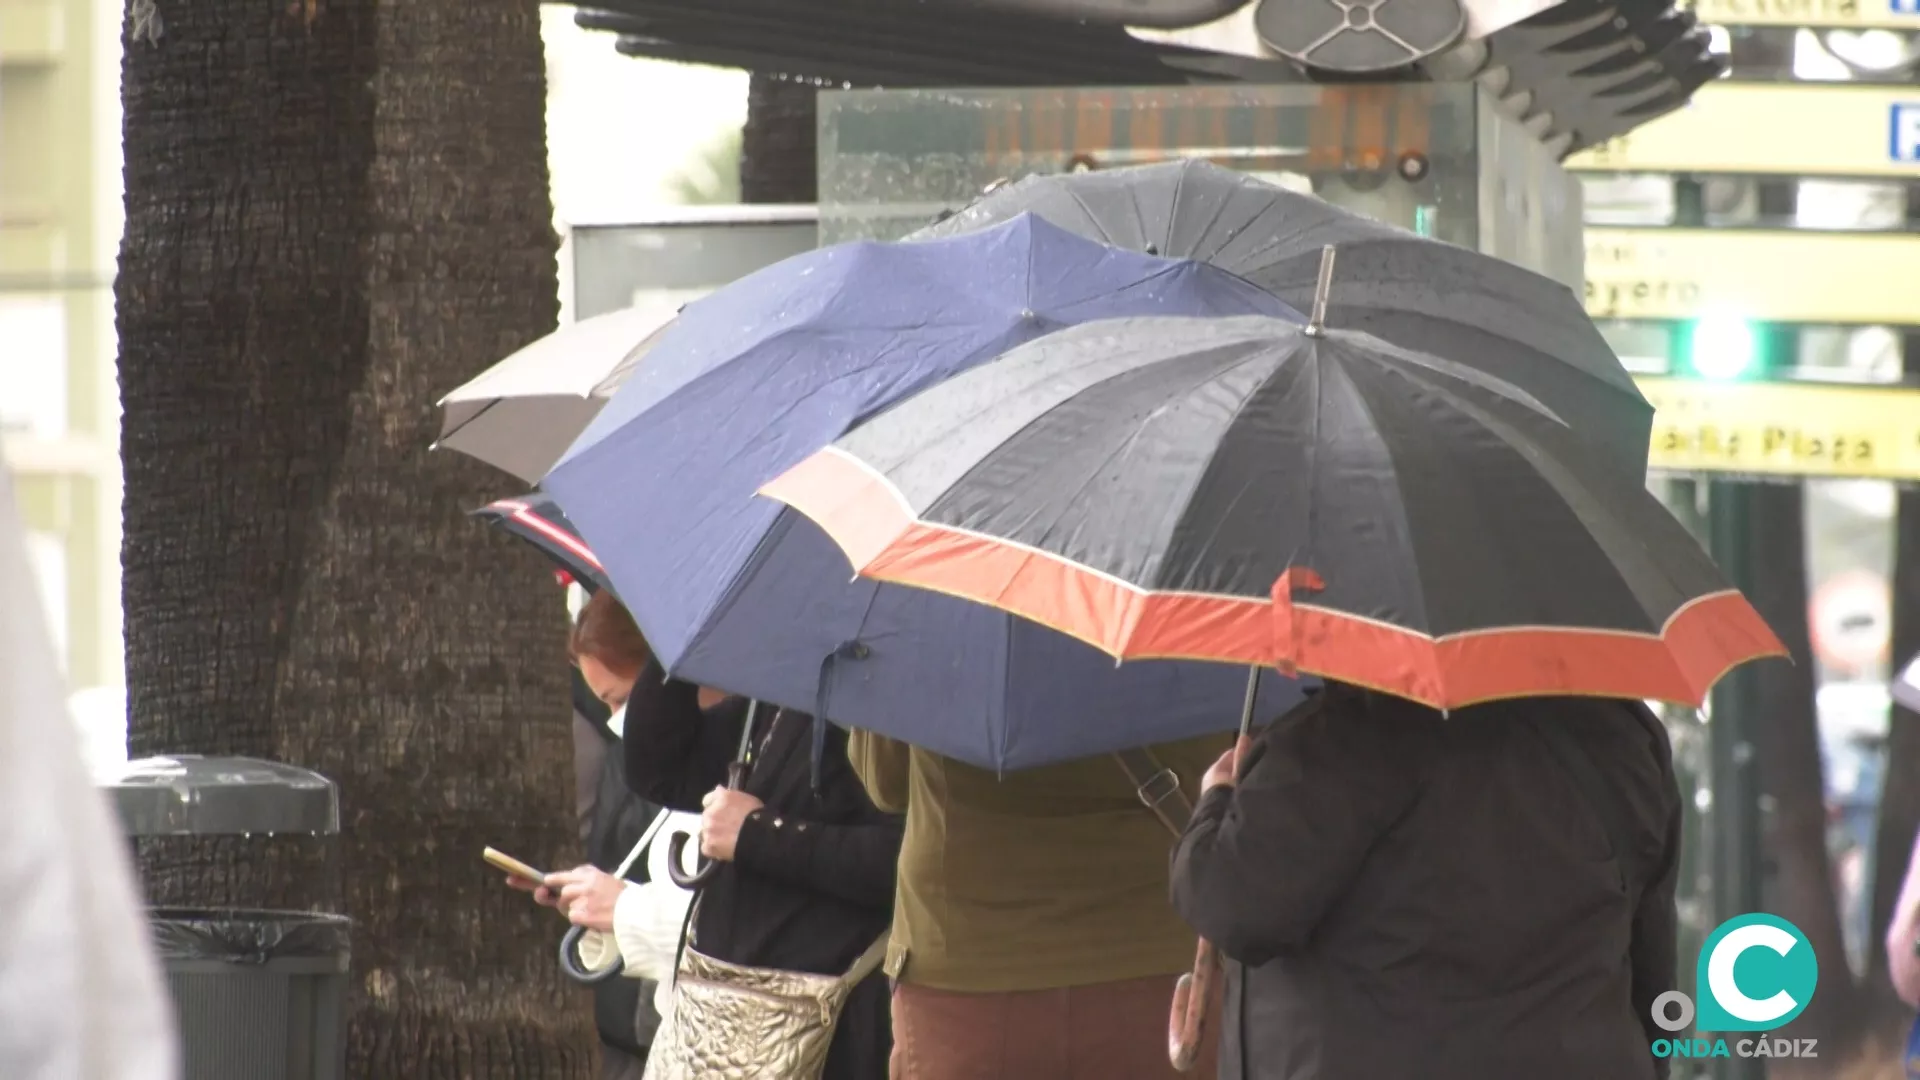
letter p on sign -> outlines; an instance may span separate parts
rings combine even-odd
[[[1890,156],[1893,161],[1900,162],[1920,163],[1920,102],[1892,104],[1890,110]]]

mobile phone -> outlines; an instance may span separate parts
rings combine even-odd
[[[512,876],[539,885],[545,884],[546,874],[515,858],[490,847],[483,850],[483,858],[487,863]]]

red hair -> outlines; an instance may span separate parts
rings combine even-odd
[[[569,651],[575,662],[588,656],[621,678],[636,678],[651,659],[651,649],[628,610],[608,591],[603,590],[594,594],[583,608],[570,637]]]

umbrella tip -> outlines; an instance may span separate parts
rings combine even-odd
[[[1305,332],[1311,336],[1320,336],[1325,327],[1326,311],[1329,299],[1336,254],[1334,245],[1327,245],[1323,248],[1312,308]]]

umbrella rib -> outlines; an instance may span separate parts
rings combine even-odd
[[[1176,519],[1184,514],[1212,471],[1214,465],[1224,449],[1224,439],[1220,439],[1208,450],[1207,458],[1194,473],[1194,482],[1183,495],[1180,505],[1180,513],[1175,515]],[[1285,366],[1283,360],[1268,377],[1256,382],[1234,405],[1233,416],[1237,417],[1252,398],[1266,388]],[[1263,348],[1253,352],[1239,363],[1218,372],[1214,378],[1249,363],[1257,362],[1272,352],[1272,348]],[[1248,485],[1243,485],[1226,507],[1228,511],[1238,505],[1248,489]],[[1229,594],[1194,593],[1205,596]]]
[[[1200,231],[1196,235],[1202,237],[1211,236],[1214,229],[1226,212],[1230,204],[1230,199],[1222,199],[1211,216]],[[1209,254],[1217,253],[1225,245],[1216,245]],[[1171,241],[1171,218],[1169,228],[1169,241]],[[1182,178],[1182,184],[1184,185],[1185,175],[1183,171]],[[1175,208],[1179,205],[1176,197]]]
[[[1113,246],[1113,241],[1111,236],[1100,219],[1075,189],[1068,188],[1062,187],[1081,210],[1089,222],[1100,234],[1099,241]]]
[[[1249,270],[1256,271],[1272,266],[1276,260],[1271,259],[1255,264],[1254,260],[1262,258],[1274,250],[1283,246],[1291,237],[1278,230],[1274,230],[1265,234],[1267,238],[1266,242],[1250,250],[1246,257]],[[1270,200],[1241,230],[1242,235],[1261,235],[1256,230],[1263,220],[1280,208],[1281,200],[1277,198]]]
[[[1145,425],[1152,420],[1154,414],[1150,414],[1130,435],[1100,460],[1096,467],[1090,469],[1069,497],[1058,501],[1060,505],[1070,507],[1078,502],[1088,487],[1098,479],[1108,465],[1138,443]],[[1181,390],[1178,396],[1168,395],[1169,402],[1191,395],[1198,388],[1216,380],[1226,373],[1259,361],[1262,357],[1262,351],[1257,349],[1222,366],[1208,366],[1195,381]],[[1013,436],[1030,429],[1050,415],[1073,401],[1079,395],[1069,395],[1025,423]],[[1198,359],[1211,356],[1214,350],[1186,354],[1182,359]],[[950,488],[959,486],[973,473],[975,466],[961,475]],[[1131,371],[1115,373],[1091,385],[1099,385],[1129,373]],[[1037,545],[1023,545],[1035,552],[1046,554],[1048,550]],[[1155,591],[1148,588],[1135,586],[1142,593]],[[1085,565],[1075,560],[1067,559],[1072,565],[1080,566]],[[1248,396],[1257,391],[1260,384],[1256,384]],[[1125,580],[1115,575],[1107,575],[1118,581]]]
[[[1447,399],[1456,409],[1493,434],[1528,462],[1612,561],[1614,552],[1593,527],[1603,523],[1580,511],[1574,500],[1567,497],[1569,487],[1592,492],[1589,479],[1570,469],[1560,457],[1493,412],[1445,387],[1420,379],[1421,383]],[[1594,500],[1610,533],[1615,533],[1621,543],[1635,545],[1644,556],[1643,561],[1659,574],[1659,578],[1673,595],[1683,598],[1676,612],[1685,610],[1698,599],[1689,596],[1690,590],[1676,580],[1664,561],[1652,557],[1652,549],[1639,530],[1627,526],[1604,500]]]

